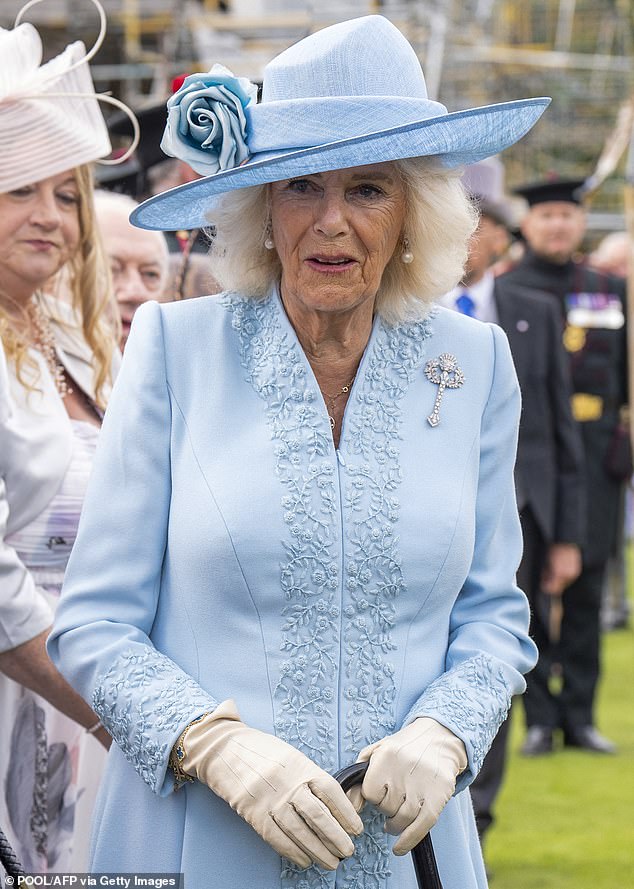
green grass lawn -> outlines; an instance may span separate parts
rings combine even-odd
[[[612,757],[571,750],[559,750],[550,756],[528,759],[517,755],[524,733],[522,706],[514,705],[510,757],[507,778],[497,804],[497,821],[487,839],[486,857],[493,889],[634,889],[634,631],[627,629],[605,633],[603,648],[603,676],[599,695],[597,724],[601,731],[618,744],[619,753]]]

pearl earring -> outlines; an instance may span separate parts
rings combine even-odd
[[[274,249],[274,241],[272,235],[271,221],[269,219],[266,224],[265,233],[264,247],[268,250]]]
[[[265,249],[270,250],[274,249],[274,243],[273,239],[270,236],[265,239],[264,243]]]
[[[414,259],[414,254],[410,251],[409,246],[409,241],[407,238],[403,238],[403,251],[401,255],[401,261],[406,264],[411,264]]]

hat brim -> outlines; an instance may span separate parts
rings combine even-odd
[[[541,97],[501,103],[456,112],[322,145],[274,154],[256,155],[244,165],[187,183],[150,198],[133,211],[130,218],[134,225],[145,229],[172,230],[201,228],[214,223],[208,214],[213,208],[213,199],[232,190],[269,183],[297,176],[416,157],[434,156],[447,168],[470,164],[500,152],[517,141],[529,131],[550,103],[550,98]]]

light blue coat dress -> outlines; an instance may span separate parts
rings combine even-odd
[[[377,318],[346,408],[339,450],[334,449],[327,413],[314,377],[276,292],[262,301],[229,294],[166,305],[148,304],[139,309],[104,424],[93,476],[49,647],[53,661],[93,706],[114,738],[96,815],[92,869],[98,872],[185,872],[187,889],[413,889],[417,885],[410,856],[395,858],[376,810],[365,811],[366,833],[356,842],[357,853],[332,875],[315,866],[302,872],[281,858],[219,798],[198,782],[174,792],[168,752],[189,720],[233,697],[245,723],[285,738],[330,772],[355,760],[360,749],[423,714],[433,717],[463,739],[470,763],[432,833],[444,889],[483,889],[486,880],[467,788],[537,653],[528,636],[528,603],[513,581],[522,546],[512,480],[520,400],[509,348],[502,330],[439,308],[426,320],[390,328]],[[440,387],[425,375],[425,364],[445,353],[453,354],[465,378],[460,388],[445,388],[436,427],[427,422]]]

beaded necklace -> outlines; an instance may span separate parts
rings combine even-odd
[[[33,344],[44,358],[59,395],[64,398],[68,395],[72,394],[73,390],[68,384],[64,367],[57,358],[54,335],[49,321],[42,309],[37,296],[33,295],[27,309],[33,332]]]

